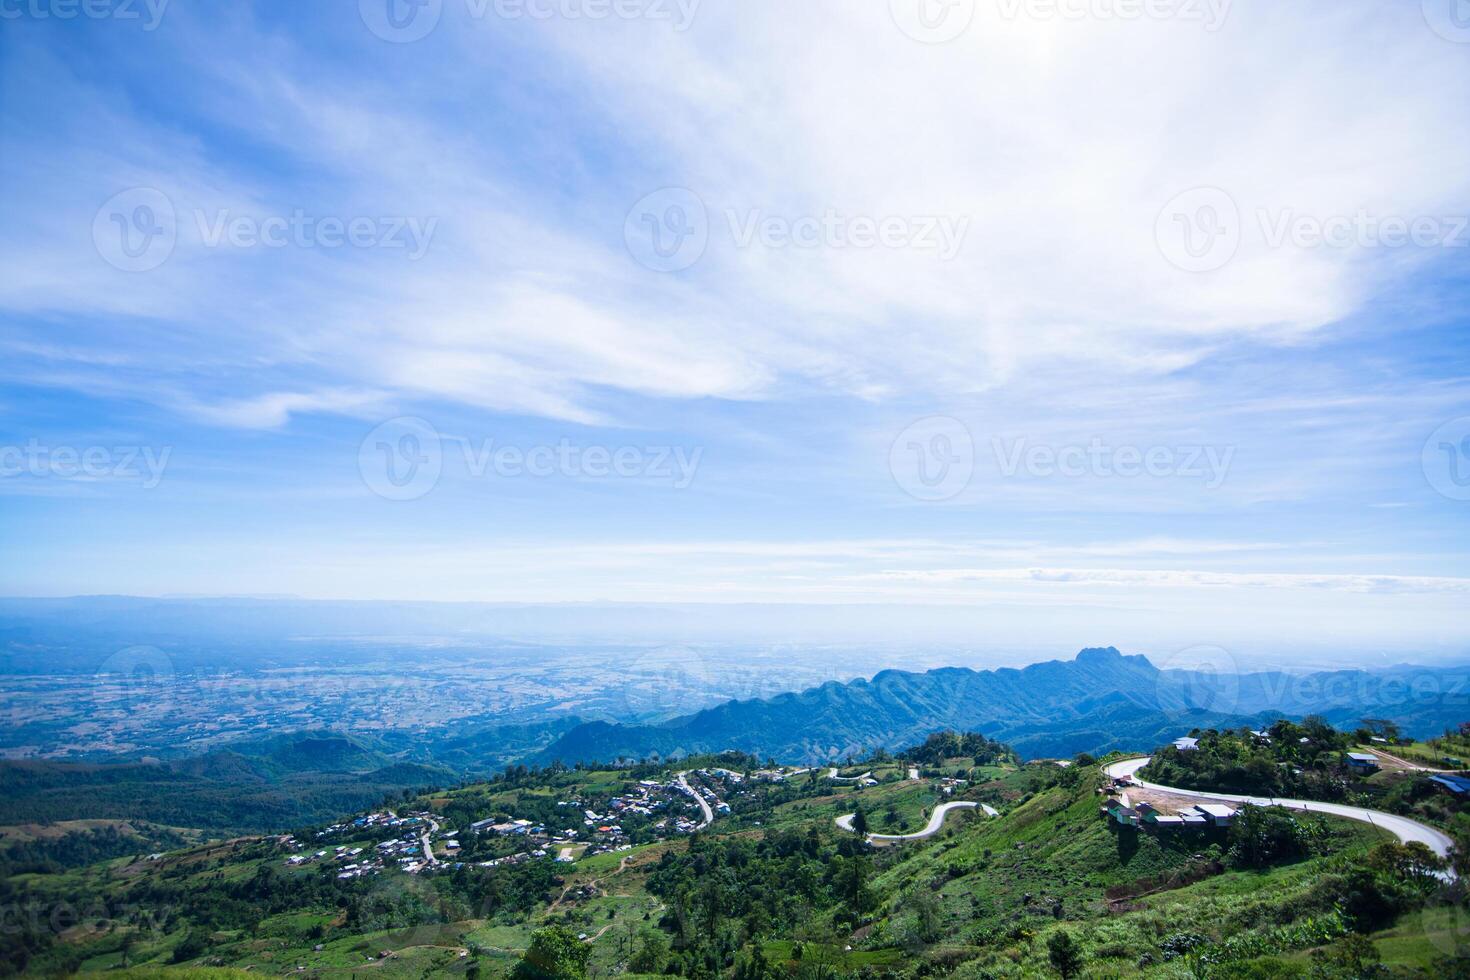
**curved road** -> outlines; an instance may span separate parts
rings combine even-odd
[[[1388,830],[1405,843],[1416,841],[1423,843],[1441,857],[1447,857],[1453,842],[1447,835],[1436,829],[1404,817],[1373,810],[1333,803],[1207,792],[1164,786],[1137,779],[1136,772],[1149,762],[1151,756],[1109,764],[1103,771],[1111,778],[1128,777],[1144,788],[1190,797],[1263,806],[1280,806],[1295,810],[1325,813],[1359,821]]]
[[[703,796],[691,787],[686,778],[688,771],[676,774],[676,781],[684,792],[693,797],[700,807],[703,813],[703,820],[698,829],[703,829],[712,824],[714,817],[713,811]]]
[[[420,839],[425,857],[428,864],[438,864],[439,862],[432,849],[430,835],[439,831],[439,825],[431,816],[424,819],[430,824],[430,829],[422,834]]]
[[[871,770],[857,776],[849,777],[845,777],[838,775],[839,771],[837,767],[829,767],[828,779],[841,782],[856,782],[872,776]]]
[[[924,829],[916,833],[904,835],[892,835],[869,833],[867,839],[873,841],[902,841],[922,839],[934,835],[941,827],[948,812],[955,809],[973,808],[978,807],[977,803],[965,801],[958,801],[939,804],[931,815],[929,822]],[[856,813],[841,815],[835,819],[836,824],[845,831],[856,832],[853,823]]]

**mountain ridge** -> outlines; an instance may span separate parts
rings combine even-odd
[[[1412,668],[1420,676],[1435,676],[1437,697],[1410,704],[1387,689],[1403,682],[1403,669],[1375,672],[1353,669],[1298,675],[1275,672],[1223,675],[1157,667],[1147,657],[1108,647],[1084,647],[1074,658],[982,671],[964,667],[936,667],[919,672],[890,668],[849,682],[829,681],[805,690],[719,704],[656,724],[585,723],[569,730],[529,760],[537,764],[616,761],[625,758],[664,757],[732,749],[791,762],[827,762],[881,748],[892,750],[943,729],[974,730],[1010,743],[1026,757],[1098,753],[1135,744],[1157,744],[1197,728],[1269,723],[1279,717],[1321,713],[1335,723],[1354,723],[1366,714],[1379,714],[1429,734],[1464,710],[1449,695],[1460,687],[1443,681],[1464,668]]]

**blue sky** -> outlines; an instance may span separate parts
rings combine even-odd
[[[1470,41],[1436,4],[1163,4],[1163,16],[1122,21],[1095,3],[1058,18],[1036,3],[960,3],[919,21],[907,4],[631,2],[619,7],[454,0],[328,4],[114,5],[86,18],[59,0],[7,4],[0,37],[0,325],[6,368],[0,392],[0,590],[12,595],[209,593],[508,601],[871,602],[981,610],[989,630],[971,642],[1340,649],[1355,656],[1460,655],[1470,643],[1470,488],[1470,357],[1470,167]]]

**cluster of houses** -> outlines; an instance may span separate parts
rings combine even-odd
[[[696,795],[704,799],[715,813],[725,815],[731,813],[730,806],[719,796],[712,783],[723,783],[721,788],[728,794],[733,791],[739,793],[745,781],[745,775],[726,769],[720,768],[698,769],[695,774],[702,778],[702,785],[691,785]],[[670,784],[670,788],[676,788],[678,784]]]
[[[1100,812],[1121,826],[1132,827],[1150,827],[1168,830],[1187,830],[1228,827],[1233,821],[1237,811],[1234,807],[1221,803],[1205,803],[1193,804],[1172,814],[1165,813],[1145,800],[1131,806],[1126,793],[1115,797],[1109,796]]]
[[[779,768],[756,770],[750,774],[750,779],[756,782],[773,783],[779,783],[812,772],[810,768],[781,767]]]
[[[340,845],[332,849],[321,849],[311,853],[297,853],[286,857],[285,864],[290,867],[298,867],[313,863],[342,862],[336,877],[340,879],[349,879],[378,873],[383,867],[382,861],[377,857],[371,855],[366,858],[361,857],[365,848]],[[287,840],[287,846],[301,846],[293,840]]]
[[[479,864],[490,867],[542,857],[555,850],[559,861],[571,861],[570,849],[586,847],[582,852],[586,856],[631,849],[632,844],[621,822],[628,816],[655,817],[666,814],[650,826],[662,836],[691,833],[699,828],[700,822],[682,813],[667,813],[675,799],[687,799],[685,789],[676,780],[662,781],[645,779],[629,790],[594,807],[582,799],[558,800],[557,806],[580,811],[581,831],[549,832],[545,825],[525,819],[502,820],[491,818],[474,822],[468,827],[472,833],[525,839],[526,850]],[[730,807],[708,786],[691,786],[689,791],[708,802],[713,812],[730,813]],[[743,774],[723,769],[699,770],[709,781],[738,786],[746,780]]]
[[[935,786],[940,794],[947,797],[964,788],[967,784],[967,780],[951,777],[942,777],[936,781]]]
[[[1378,757],[1370,753],[1346,752],[1343,760],[1350,771],[1360,775],[1370,775],[1380,769],[1380,762]],[[1198,739],[1193,737],[1181,737],[1173,741],[1173,747],[1180,752],[1198,751]],[[1252,730],[1251,734],[1258,744],[1270,744],[1271,738],[1268,732]],[[1304,744],[1310,743],[1310,738],[1303,737],[1298,740]],[[1383,742],[1382,738],[1375,738],[1374,742]]]
[[[357,831],[383,827],[394,828],[402,826],[412,826],[422,824],[425,818],[422,814],[400,816],[390,811],[379,811],[360,816],[347,823],[334,824],[317,833],[319,839],[350,831]]]

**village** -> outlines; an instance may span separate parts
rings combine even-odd
[[[500,814],[472,821],[462,829],[442,827],[443,817],[427,811],[377,811],[316,831],[316,850],[310,850],[294,835],[281,835],[276,842],[290,853],[283,862],[291,868],[331,864],[337,878],[345,880],[378,874],[391,866],[409,875],[474,866],[492,869],[547,858],[570,865],[580,858],[630,850],[635,846],[687,835],[709,826],[719,816],[731,813],[726,798],[746,791],[746,775],[719,767],[676,774],[664,779],[643,779],[614,796],[597,798],[573,796],[555,801],[556,808],[567,811],[565,819],[555,821]],[[795,773],[787,770],[773,770],[759,775],[770,781],[784,780]]]

